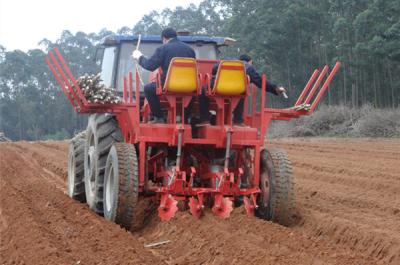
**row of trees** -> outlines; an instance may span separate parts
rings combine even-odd
[[[202,34],[216,36],[229,36],[238,40],[234,47],[225,49],[223,54],[224,58],[233,58],[242,53],[249,53],[254,59],[257,67],[268,74],[270,79],[287,87],[293,102],[300,92],[309,76],[313,70],[326,64],[333,65],[336,60],[342,61],[342,67],[324,99],[328,105],[343,104],[357,108],[368,102],[379,108],[389,107],[398,108],[400,100],[400,0],[296,0],[253,0],[249,1],[233,0],[204,0],[199,6],[191,5],[186,8],[179,7],[158,12],[154,11],[146,15],[135,25],[123,27],[116,33],[125,35],[138,34],[160,34],[162,28],[168,26],[188,30],[193,34]],[[87,34],[80,31],[74,35],[65,30],[55,43],[45,39],[40,43],[41,49],[30,50],[26,53],[19,51],[7,51],[0,45],[0,130],[14,140],[25,139],[64,138],[85,127],[86,119],[76,115],[56,84],[44,61],[45,53],[56,46],[60,47],[76,76],[86,73],[95,73],[100,70],[99,61],[95,61],[96,47],[100,38],[113,33],[105,29],[100,32]]]
[[[87,73],[96,73],[100,71],[99,63],[94,61],[96,49],[96,43],[104,36],[112,32],[103,31],[98,34],[87,34],[79,32],[75,35],[65,30],[55,44],[45,39],[40,42],[42,49],[31,50],[26,53],[19,50],[7,51],[0,45],[0,131],[4,131],[7,136],[14,140],[26,139],[33,140],[50,138],[55,139],[63,139],[69,137],[78,130],[84,128],[86,122],[85,117],[77,116],[66,99],[45,62],[46,52],[57,46],[62,50],[73,71],[77,76]]]
[[[400,0],[300,0],[296,1],[286,0],[273,0],[269,1],[259,0],[246,1],[236,0],[205,0],[197,7],[192,5],[185,9],[180,8],[173,10],[167,9],[159,13],[153,12],[145,17],[132,29],[132,33],[146,32],[158,34],[161,28],[169,25],[188,30],[196,34],[204,34],[230,36],[238,40],[237,50],[229,50],[227,56],[237,55],[245,51],[255,58],[256,64],[273,79],[287,86],[293,95],[298,95],[303,87],[306,79],[316,67],[322,68],[325,64],[333,65],[338,60],[342,62],[342,68],[326,98],[327,104],[342,104],[358,107],[366,103],[371,103],[378,107],[397,107],[400,102],[400,79],[398,74],[400,70]]]

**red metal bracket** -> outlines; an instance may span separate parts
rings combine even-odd
[[[340,67],[341,65],[341,63],[337,61],[334,67],[321,88],[314,101],[311,107],[310,111],[313,112],[313,111],[319,102],[321,98],[325,92],[334,76]]]
[[[53,53],[51,50],[46,57],[45,60],[56,79],[62,90],[67,97],[70,101],[74,108],[78,112],[82,112],[85,108],[88,103],[83,95],[83,94],[75,79],[61,54],[57,48],[55,48]]]
[[[342,64],[340,62],[336,62],[336,63],[332,70],[329,74],[322,86],[317,95],[313,101],[312,100],[328,70],[328,66],[326,64],[318,76],[319,71],[315,70],[301,93],[294,106],[294,107],[287,109],[279,109],[265,108],[264,111],[265,114],[262,120],[266,119],[271,120],[289,120],[293,118],[297,118],[303,115],[309,115],[313,112],[332,80],[334,76]],[[309,90],[313,83],[313,85],[310,91]],[[315,77],[317,79],[315,82]]]
[[[131,72],[128,77],[124,79],[124,96],[125,102],[121,104],[109,104],[89,103],[86,99],[73,74],[58,48],[53,49],[55,50],[49,52],[45,59],[46,64],[48,65],[57,82],[68,99],[74,108],[76,112],[81,113],[105,112],[112,113],[118,113],[136,105],[133,101],[132,84],[133,80]]]

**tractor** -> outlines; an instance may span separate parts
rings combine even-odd
[[[144,198],[151,199],[156,205],[159,217],[164,221],[170,220],[179,209],[188,209],[194,218],[199,218],[208,211],[223,219],[228,218],[235,206],[243,205],[247,214],[284,225],[290,224],[295,206],[292,165],[285,150],[274,148],[268,149],[264,147],[268,127],[272,120],[288,120],[312,113],[340,66],[338,61],[323,83],[329,67],[325,65],[321,72],[315,69],[295,104],[291,109],[266,108],[266,74],[262,76],[261,97],[257,98],[257,88],[250,84],[243,62],[234,60],[219,60],[220,47],[234,44],[234,39],[200,36],[177,36],[181,40],[194,48],[197,58],[174,58],[170,63],[165,84],[160,84],[160,71],[149,72],[139,67],[130,55],[140,41],[141,51],[148,57],[162,44],[160,36],[122,36],[112,35],[103,39],[101,44],[104,49],[101,77],[106,86],[115,87],[123,100],[117,104],[88,102],[60,51],[56,48],[48,53],[46,61],[61,88],[77,113],[89,113],[87,130],[73,137],[70,143],[68,167],[68,195],[74,199],[88,204],[91,210],[129,230],[141,210],[138,203]],[[167,124],[152,124],[147,122],[150,118],[149,105],[143,97],[143,84],[155,79],[157,86],[157,91],[167,118]],[[198,97],[204,90],[210,101],[210,111],[213,120],[209,126],[196,126],[197,100],[194,104],[192,117],[185,117],[185,109],[193,98]],[[233,111],[241,99],[245,99],[244,116],[246,126],[235,126],[232,122]],[[219,63],[218,72],[213,85],[210,81],[212,65]]]

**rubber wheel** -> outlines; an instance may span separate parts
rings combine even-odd
[[[85,190],[84,177],[84,151],[85,145],[86,131],[83,131],[75,136],[75,137],[71,139],[69,146],[68,171],[68,195],[72,198],[82,203],[86,202]]]
[[[90,208],[98,214],[103,214],[103,189],[104,175],[107,157],[111,146],[116,142],[122,142],[123,138],[117,122],[114,116],[109,114],[94,114],[89,117],[88,126],[86,132],[86,138],[84,160],[84,167],[86,200]]]
[[[120,143],[116,143],[111,148],[107,159],[104,180],[103,199],[104,197],[104,216],[106,219],[114,222],[129,230],[133,220],[134,211],[138,201],[138,162],[135,148],[132,144]]]
[[[260,184],[261,194],[258,196],[257,203],[259,207],[256,211],[256,216],[266,220],[270,220],[278,223],[282,225],[288,226],[293,222],[294,206],[294,187],[291,162],[289,160],[286,152],[280,149],[271,149],[270,151],[262,150],[260,157]]]

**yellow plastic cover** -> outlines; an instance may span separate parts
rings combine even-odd
[[[181,93],[192,93],[197,91],[197,84],[198,86],[197,77],[197,70],[196,63],[195,59],[191,58],[177,58],[172,59],[170,63],[164,87],[164,89],[168,94],[168,92]]]
[[[221,61],[218,70],[216,77],[213,91],[217,94],[222,95],[240,95],[246,92],[246,75],[244,63],[241,61]]]

